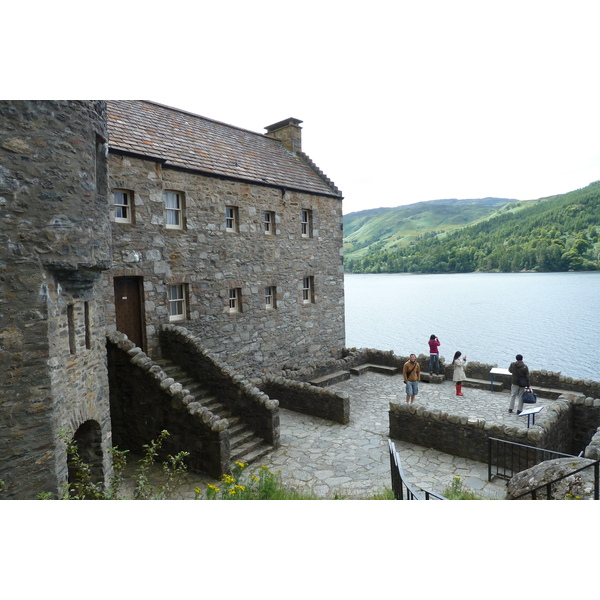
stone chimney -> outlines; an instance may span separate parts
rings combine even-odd
[[[293,118],[289,118],[264,128],[268,131],[265,136],[280,140],[286,148],[294,152],[301,152],[301,128],[299,125],[303,121]]]

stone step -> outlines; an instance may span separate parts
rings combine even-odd
[[[491,390],[491,385],[489,380],[484,380],[478,379],[468,378],[462,381],[462,385],[465,387],[469,387],[473,388]],[[503,383],[500,381],[494,381],[493,386],[493,391],[497,392],[503,390]]]
[[[354,367],[350,369],[350,373],[354,375],[360,375],[361,373],[371,371],[383,374],[391,375],[395,375],[399,372],[399,368],[390,366],[373,364],[371,363],[365,363],[365,364]]]
[[[263,442],[261,445],[257,446],[253,449],[244,454],[241,458],[236,458],[231,461],[232,466],[235,461],[244,462],[250,464],[257,461],[272,451],[273,447]]]
[[[556,389],[540,387],[533,385],[531,387],[534,394],[542,398],[554,400],[558,399],[562,395],[571,393],[575,393],[564,390]],[[585,395],[575,392],[576,394],[584,396]]]
[[[333,373],[312,379],[312,380],[308,382],[312,385],[319,387],[323,387],[335,384],[348,379],[352,376],[349,371],[339,371],[334,373]]]
[[[241,446],[252,440],[259,440],[250,429],[246,425],[236,431],[235,433],[230,432],[229,441],[230,439],[230,450],[232,451]]]
[[[237,461],[250,463],[263,456],[273,448],[267,444],[262,439],[254,436],[241,445],[231,449],[230,462],[232,464]]]
[[[444,382],[445,376],[441,374],[433,374],[431,375],[427,372],[421,372],[421,381],[428,383],[440,384]]]
[[[184,370],[168,359],[160,359],[155,361],[167,375],[182,385],[195,400],[217,417],[228,420],[229,424],[228,428],[230,448],[230,465],[237,461],[249,463],[254,461],[263,456],[272,450],[272,446],[257,436],[241,418],[232,414],[229,408],[207,388]]]

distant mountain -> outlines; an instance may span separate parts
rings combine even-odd
[[[483,198],[466,200],[452,199],[427,201],[393,208],[378,208],[351,213],[344,216],[344,251],[346,259],[356,259],[382,249],[391,250],[422,238],[450,232],[494,215],[500,209],[516,200],[497,198]]]
[[[345,271],[350,272],[407,272],[438,273],[484,271],[555,271],[600,269],[600,181],[566,194],[526,202],[496,198],[468,200],[437,200],[393,208],[372,209],[344,215]]]

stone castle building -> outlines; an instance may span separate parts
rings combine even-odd
[[[156,363],[162,357],[161,332],[166,325],[178,325],[176,336],[193,336],[193,351],[177,352],[205,377],[214,392],[231,387],[230,400],[273,443],[277,443],[277,405],[242,380],[287,367],[299,368],[339,357],[344,345],[344,327],[341,193],[302,151],[300,120],[289,119],[268,127],[265,136],[155,103],[136,101],[1,101],[0,106],[0,290],[0,367],[3,385],[0,394],[0,474],[6,498],[30,498],[40,491],[58,492],[69,479],[67,456],[58,434],[63,430],[73,434],[83,457],[91,463],[97,480],[106,482],[111,472],[109,452],[118,431],[120,444],[134,429],[138,445],[167,424],[180,432],[178,440],[197,440],[199,469],[209,463],[214,473],[223,470],[233,452],[233,422],[201,404],[171,381]],[[173,418],[164,403],[164,394],[179,413]],[[127,334],[117,343],[106,338],[117,331]],[[215,460],[203,463],[208,452]]]
[[[342,226],[341,194],[302,151],[300,121],[292,118],[267,128],[265,136],[145,101],[108,101],[109,173],[115,206],[112,216],[113,264],[105,279],[110,321],[152,355],[157,353],[159,325],[168,322],[183,324],[201,338],[204,346],[245,374],[271,369],[278,364],[325,359],[344,345]]]

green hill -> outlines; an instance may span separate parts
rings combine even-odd
[[[450,232],[489,217],[514,200],[494,198],[463,200],[452,199],[427,201],[394,208],[380,208],[361,211],[344,216],[344,252],[347,259],[361,258],[380,250],[391,250],[423,238]]]
[[[373,209],[344,216],[345,271],[359,273],[382,272],[406,272],[439,273],[482,271],[556,271],[600,269],[600,181],[566,194],[524,202],[492,198],[476,200],[441,200],[419,203],[403,207]]]

